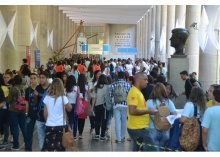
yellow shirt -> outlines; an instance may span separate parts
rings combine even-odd
[[[209,100],[207,104],[208,107],[213,107],[213,101],[211,100]]]
[[[130,115],[129,112],[129,105],[131,105],[136,106],[138,110],[145,110],[147,109],[146,104],[146,102],[143,95],[139,89],[134,86],[131,86],[133,87],[129,90],[127,98],[128,109],[127,112],[128,117],[127,128],[132,129],[140,129],[149,127],[149,114],[139,115]]]
[[[2,89],[4,94],[5,98],[8,97],[9,93],[9,89],[5,86],[1,86]]]

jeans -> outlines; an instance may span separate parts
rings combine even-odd
[[[161,131],[154,128],[150,128],[151,133],[153,138],[154,138],[154,143],[150,143],[153,145],[157,146],[156,151],[165,151],[165,149],[158,148],[161,147],[165,147],[165,146],[167,143],[169,139],[169,131]]]
[[[115,74],[116,76],[115,72],[110,72],[110,77],[111,75],[112,80],[115,80]]]
[[[108,114],[107,121],[107,126],[106,126],[108,130],[110,128],[112,119],[112,114],[111,109]]]
[[[41,151],[43,147],[45,135],[45,122],[37,121],[36,120],[36,124],[38,135],[38,147],[39,151]]]
[[[84,128],[85,123],[85,119],[83,119],[79,118],[78,121],[78,127],[79,135],[82,135]]]
[[[26,150],[28,151],[32,151],[33,136],[34,128],[36,122],[37,121],[30,118],[28,116],[26,120],[27,124],[27,135]]]
[[[115,127],[116,137],[118,141],[122,141],[123,138],[125,138],[126,129],[127,117],[127,107],[123,107],[119,106],[115,108],[114,107],[113,114],[114,112],[115,123]]]
[[[69,113],[67,110],[67,114],[69,121],[70,128],[74,131],[73,132],[74,137],[76,137],[77,131],[78,120],[78,116],[75,111],[76,105],[77,104],[70,104],[72,105],[72,109]]]
[[[103,106],[104,105],[99,105],[94,107],[95,111],[95,129],[96,135],[100,135],[100,126],[101,128],[101,137],[105,137],[106,126],[107,122],[108,112]]]
[[[130,136],[131,140],[132,147],[132,151],[139,151],[140,147],[138,145],[138,141],[145,144],[143,146],[141,149],[143,151],[156,151],[156,149],[155,148],[148,145],[146,144],[150,144],[154,143],[154,140],[152,136],[151,132],[149,128],[137,129],[131,129],[127,128],[127,130]]]
[[[4,137],[3,142],[8,142],[9,132],[9,125],[8,121],[9,117],[9,113],[7,109],[0,109],[0,127],[3,129],[4,133],[3,131]]]
[[[24,140],[25,145],[25,149],[26,151],[26,146],[27,134],[26,117],[26,116],[24,112],[10,112],[10,125],[13,137],[13,147],[15,148],[19,148],[19,127],[20,127]]]

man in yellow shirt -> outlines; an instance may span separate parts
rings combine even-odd
[[[134,78],[135,82],[128,94],[127,99],[128,108],[127,112],[128,116],[127,129],[132,141],[132,151],[137,151],[141,148],[139,147],[139,143],[144,143],[143,147],[143,151],[155,151],[155,148],[147,145],[148,143],[152,143],[153,139],[149,128],[149,114],[155,114],[157,111],[154,109],[149,109],[149,111],[146,107],[146,102],[143,95],[142,96],[141,90],[146,87],[148,80],[147,74],[143,72],[139,72],[135,74]]]

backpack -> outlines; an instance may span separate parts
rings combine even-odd
[[[83,106],[83,102],[79,95],[77,96],[76,105],[76,112],[78,116],[84,113],[85,109],[84,104]]]
[[[171,114],[170,113],[170,112],[168,108],[164,102],[163,102],[158,106],[156,102],[156,107],[158,111],[155,116],[153,121],[154,123],[155,128],[158,130],[165,131],[169,130],[172,126],[171,125],[167,119],[166,117]]]
[[[25,93],[23,89],[21,94],[21,90],[16,87],[15,87],[19,92],[19,94],[15,104],[15,109],[17,109],[19,111],[25,111],[26,109],[26,102],[24,94]]]
[[[135,65],[132,70],[132,75],[135,75],[136,74],[136,70]]]
[[[114,67],[112,63],[110,65],[110,72],[114,71]]]
[[[115,103],[123,102],[127,100],[127,94],[126,90],[124,86],[124,83],[118,82],[117,84],[116,82],[116,87],[114,89],[114,99]]]
[[[200,138],[200,126],[199,121],[197,117],[197,108],[194,104],[194,116],[192,118],[188,118],[184,123],[182,129],[181,135],[179,139],[179,140],[181,147],[187,151],[193,151],[198,147]]]

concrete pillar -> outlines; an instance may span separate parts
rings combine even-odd
[[[142,58],[143,56],[143,51],[142,42],[143,36],[142,29],[143,19],[140,20],[139,29],[139,44],[140,50],[141,54],[140,52]]]
[[[186,5],[176,5],[175,14],[176,23],[174,24],[176,25],[178,21],[178,26],[179,24],[178,28],[185,28],[185,24],[186,14]],[[183,26],[180,26],[181,25]]]
[[[7,26],[8,26],[12,19],[15,13],[16,13],[15,21],[14,26],[13,32],[13,37],[14,47],[7,34],[0,50],[0,65],[1,63],[0,69],[0,73],[4,73],[6,69],[17,70],[19,70],[22,63],[22,59],[27,57],[26,56],[26,46],[30,45],[30,6],[22,5],[17,5],[19,6],[14,5],[10,5],[6,6],[7,5],[0,5],[0,10],[3,16],[5,22]]]
[[[54,41],[53,39],[54,44],[54,48],[53,53],[54,51],[57,52],[59,48],[59,38],[58,37],[59,33],[58,28],[59,30],[59,11],[58,6],[54,6],[53,10],[54,8],[54,19],[55,17],[54,22],[53,34],[54,38],[53,37]]]
[[[105,24],[104,27],[104,44],[109,44],[109,24]]]
[[[149,9],[148,12],[148,29],[147,44],[147,58],[150,59],[151,55],[150,56],[151,50],[151,19],[152,9]]]
[[[189,26],[194,22],[195,22],[199,23],[200,19],[201,11],[201,5],[187,5],[186,8],[186,28],[189,30],[190,34],[188,40],[186,44],[185,51],[185,53],[189,59],[189,69],[186,70],[194,71],[198,73],[199,73],[199,50],[198,35],[198,31],[191,27]]]
[[[145,50],[144,57],[146,59],[147,58],[148,44],[147,46],[148,38],[148,13],[146,13],[145,16],[145,44],[144,42],[145,46]]]
[[[150,56],[155,58],[155,25],[156,11],[156,6],[155,5],[153,6],[152,7],[151,22],[151,53],[150,51],[151,55]]]
[[[166,30],[165,31],[165,34],[168,34],[166,33],[167,27],[167,5],[162,5],[161,8],[161,29],[160,33],[161,31],[160,35],[162,33],[162,29]],[[166,46],[167,36],[165,35],[166,36],[164,40],[165,40],[164,43],[165,44],[163,48],[162,52],[160,52],[161,63],[162,62],[166,62],[167,64],[166,51]]]
[[[204,89],[208,89],[211,84],[219,84],[219,70],[220,56],[219,51],[215,47],[210,41],[208,38],[207,44],[205,50],[205,54],[200,48],[199,65],[199,75],[198,77],[201,83],[203,84],[204,88]],[[215,29],[215,33],[217,40],[218,38],[218,43],[220,43],[220,35],[219,31],[220,25],[220,20],[218,19],[216,22]],[[206,11],[209,19],[211,20],[211,19],[215,17],[211,16],[210,17],[210,12],[213,8],[213,6],[205,6]],[[220,16],[220,12],[218,16],[218,17]]]
[[[167,58],[170,58],[172,54],[173,54],[175,50],[174,48],[170,46],[170,42],[169,38],[170,39],[172,35],[171,31],[175,28],[175,5],[167,5],[167,35],[166,42],[167,40],[166,44],[167,42],[166,46]]]
[[[160,28],[161,16],[161,7],[162,6],[158,5],[156,7],[156,18],[155,22],[156,20],[155,25],[155,59],[158,60],[156,61],[161,60],[160,55],[160,34],[161,26]]]
[[[142,24],[141,28],[142,26],[141,30],[142,32],[141,31],[142,37],[141,41],[142,51],[142,57],[144,57],[145,49],[145,18],[143,15],[142,20]]]
[[[137,43],[138,54],[141,58],[142,57],[140,43],[140,19],[137,24],[137,41],[136,39]]]

